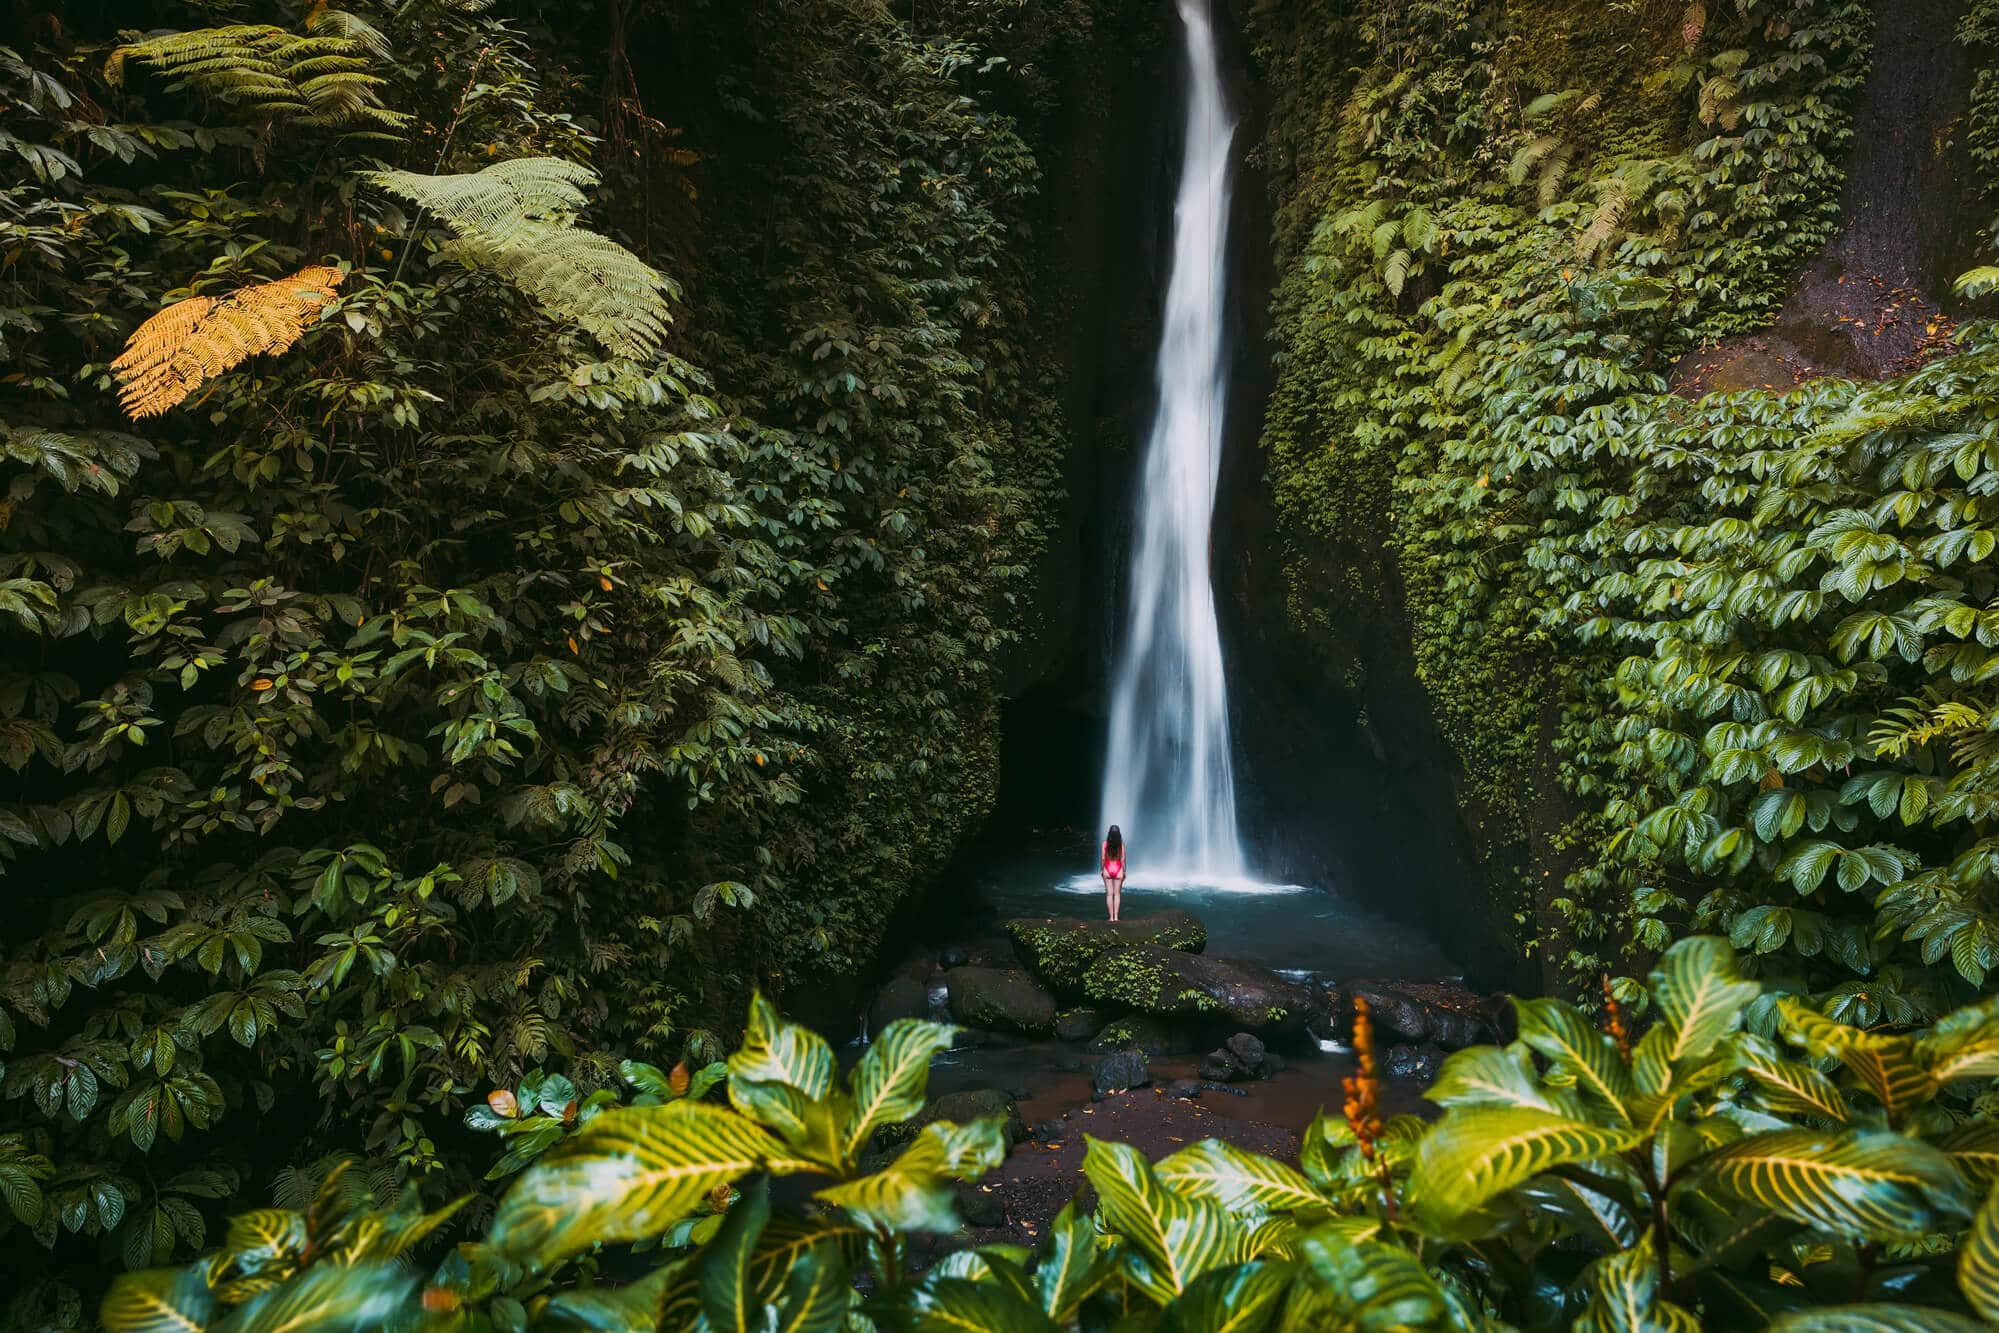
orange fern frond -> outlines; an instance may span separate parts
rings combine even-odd
[[[337,267],[309,266],[287,277],[238,289],[221,298],[193,296],[166,307],[135,330],[112,368],[122,382],[121,405],[133,419],[162,414],[184,400],[196,387],[259,353],[280,352],[293,345],[331,300],[344,275]]]

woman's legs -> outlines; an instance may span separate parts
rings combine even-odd
[[[1115,877],[1107,878],[1106,882],[1109,905],[1109,919],[1113,922],[1120,920],[1121,898],[1124,877],[1120,875]]]

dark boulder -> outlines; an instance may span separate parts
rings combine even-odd
[[[1106,1018],[1105,1010],[1085,1006],[1065,1009],[1056,1014],[1053,1025],[1054,1036],[1065,1041],[1079,1041],[1088,1040],[1103,1028]]]
[[[1193,1037],[1184,1025],[1148,1015],[1140,1014],[1118,1019],[1104,1026],[1091,1041],[1090,1049],[1099,1052],[1136,1048],[1153,1057],[1181,1054],[1196,1049]]]
[[[1350,1032],[1354,998],[1366,1000],[1378,1042],[1386,1044],[1434,1045],[1448,1051],[1502,1040],[1499,1014],[1510,1009],[1503,999],[1483,996],[1450,982],[1356,981],[1348,984],[1340,995],[1344,1010],[1332,1019],[1336,1032]]]
[[[1212,1017],[1252,1031],[1286,1031],[1300,1027],[1312,1011],[1313,997],[1306,988],[1252,963],[1193,954],[1155,946],[1138,946],[1107,951],[1098,957],[1084,973],[1083,992],[1091,999],[1161,1016]]]
[[[1202,1084],[1195,1079],[1184,1078],[1175,1080],[1165,1086],[1165,1092],[1168,1096],[1189,1100],[1198,1100],[1202,1090]]]
[[[1223,1047],[1210,1052],[1199,1065],[1197,1075],[1199,1079],[1212,1082],[1229,1082],[1248,1076],[1248,1072],[1227,1048]]]
[[[1095,1072],[1093,1094],[1098,1098],[1150,1084],[1151,1078],[1145,1055],[1142,1051],[1133,1049],[1113,1053],[1099,1063]]]
[[[1185,911],[1173,910],[1113,922],[1064,917],[1046,918],[1016,918],[1005,923],[1019,960],[1044,984],[1059,991],[1072,993],[1081,990],[1083,975],[1095,958],[1112,949],[1135,946],[1148,946],[1197,953],[1203,949],[1208,934],[1202,921]]]
[[[954,1021],[974,1027],[1043,1035],[1052,1029],[1056,1010],[1055,998],[1034,983],[1023,970],[959,966],[943,976],[949,995],[949,1009]]]
[[[959,1215],[968,1226],[980,1228],[995,1228],[1005,1225],[1007,1219],[1004,1195],[991,1185],[981,1185],[968,1182],[955,1182],[954,1193]]]
[[[1031,1136],[1036,1141],[1044,1144],[1057,1142],[1063,1138],[1066,1132],[1065,1124],[1059,1120],[1051,1120],[1038,1123],[1032,1127]]]
[[[1233,1034],[1225,1043],[1228,1050],[1245,1069],[1260,1070],[1265,1062],[1267,1053],[1263,1042],[1250,1032]]]
[[[1001,1118],[1009,1146],[1027,1138],[1027,1130],[1019,1115],[1015,1099],[1000,1088],[982,1088],[950,1093],[931,1100],[917,1114],[906,1121],[881,1127],[874,1136],[879,1145],[899,1145],[914,1137],[927,1124],[940,1120],[963,1124],[989,1117]]]
[[[929,1016],[927,989],[921,980],[908,976],[897,976],[886,983],[877,993],[869,1009],[868,1032],[877,1036],[890,1022],[906,1018],[921,1019]]]
[[[1383,1063],[1383,1072],[1390,1078],[1419,1081],[1427,1085],[1434,1080],[1447,1053],[1438,1047],[1399,1044],[1389,1048]]]
[[[940,957],[941,964],[946,969],[966,966],[970,960],[970,953],[963,945],[952,945],[942,950]]]

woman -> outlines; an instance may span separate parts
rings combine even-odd
[[[1102,849],[1100,869],[1105,888],[1109,921],[1119,921],[1122,890],[1126,875],[1126,853],[1124,841],[1119,827],[1113,823],[1110,827]]]

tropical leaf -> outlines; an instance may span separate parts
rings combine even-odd
[[[704,1249],[698,1272],[703,1313],[709,1328],[719,1333],[750,1333],[761,1330],[766,1322],[751,1259],[770,1214],[768,1180],[761,1177],[743,1190],[741,1196],[730,1208],[719,1231]]]
[[[1743,1009],[1762,993],[1759,984],[1741,978],[1733,951],[1725,940],[1712,936],[1690,936],[1671,946],[1650,976],[1650,990],[1661,1021],[1671,1035],[1663,1053],[1669,1065],[1710,1055],[1724,1036],[1739,1024]]]
[[[1761,1102],[1775,1113],[1789,1115],[1809,1115],[1844,1124],[1850,1116],[1848,1105],[1832,1081],[1810,1065],[1795,1059],[1786,1059],[1765,1039],[1745,1034],[1737,1043],[1741,1070],[1750,1077]]]
[[[682,1263],[670,1263],[654,1270],[643,1278],[620,1286],[565,1291],[552,1298],[539,1312],[534,1328],[559,1333],[631,1333],[635,1330],[649,1330],[661,1327],[661,1315],[667,1289],[685,1275]]]
[[[1056,1326],[1042,1311],[1007,1284],[953,1276],[927,1283],[916,1293],[909,1311],[899,1314],[897,1325],[921,1333],[1055,1333]]]
[[[1556,1086],[1575,1087],[1624,1122],[1631,1118],[1626,1105],[1635,1093],[1630,1071],[1612,1038],[1596,1030],[1576,1009],[1557,999],[1514,1000],[1520,1040],[1550,1062],[1546,1081]]]
[[[1812,1056],[1836,1056],[1879,1100],[1892,1123],[1899,1123],[1905,1114],[1932,1099],[1937,1091],[1936,1081],[1917,1056],[1912,1039],[1905,1036],[1867,1032],[1832,1020],[1812,1009],[1787,998],[1778,1003],[1785,1035],[1803,1046]]]
[[[1247,1233],[1223,1208],[1208,1199],[1183,1197],[1164,1189],[1141,1153],[1132,1147],[1086,1136],[1084,1172],[1099,1194],[1099,1217],[1104,1226],[1127,1241],[1123,1270],[1133,1283],[1162,1305],[1169,1302],[1203,1274],[1242,1262],[1247,1256]]]
[[[1565,1091],[1543,1088],[1527,1048],[1517,1044],[1506,1047],[1480,1046],[1461,1049],[1446,1058],[1424,1096],[1441,1106],[1484,1105],[1524,1107],[1578,1119],[1582,1113]]]
[[[823,1241],[809,1248],[785,1270],[783,1287],[776,1295],[777,1318],[770,1327],[771,1333],[831,1333],[848,1327],[850,1311],[854,1301],[854,1289],[846,1256],[837,1242]]]
[[[138,327],[111,366],[122,383],[121,406],[134,419],[162,414],[185,399],[195,388],[257,354],[287,350],[316,322],[345,275],[338,268],[310,265],[284,278],[238,288],[221,298],[195,296],[170,304]]]
[[[975,1180],[1004,1160],[1006,1144],[1003,1126],[999,1118],[986,1118],[964,1125],[941,1121],[929,1123],[884,1170],[818,1191],[815,1197],[882,1226],[903,1230],[950,1231],[958,1226],[951,1183],[955,1179]]]
[[[1700,1333],[1701,1324],[1690,1312],[1662,1298],[1656,1254],[1649,1232],[1639,1244],[1599,1260],[1589,1271],[1591,1293],[1589,1305],[1574,1325],[1575,1333]]]
[[[1916,1061],[1927,1068],[1932,1077],[1939,1085],[1961,1079],[1999,1077],[1999,1000],[1989,999],[1944,1016],[1912,1042],[1912,1053]]]
[[[97,1316],[107,1333],[198,1333],[207,1326],[217,1310],[217,1303],[199,1266],[179,1269],[160,1269],[122,1274],[114,1279]]]
[[[1977,1214],[1971,1229],[1959,1244],[1958,1270],[1959,1285],[1968,1303],[1987,1323],[1999,1323],[1999,1187],[1994,1187]]]
[[[760,1168],[784,1172],[804,1167],[752,1121],[710,1104],[679,1101],[664,1106],[607,1110],[524,1174],[504,1196],[491,1226],[490,1241],[497,1248],[531,1264],[545,1265],[601,1242],[636,1240],[661,1234],[711,1191]]]
[[[1295,1266],[1289,1262],[1253,1262],[1207,1272],[1195,1280],[1161,1312],[1160,1328],[1165,1333],[1257,1333],[1270,1326],[1282,1307],[1295,1275]]]
[[[1077,1307],[1116,1273],[1116,1255],[1100,1244],[1096,1227],[1088,1216],[1079,1212],[1073,1200],[1060,1211],[1052,1223],[1034,1272],[1044,1312],[1059,1322],[1066,1322]]]
[[[1623,1151],[1638,1142],[1643,1134],[1626,1126],[1608,1127],[1588,1124],[1525,1107],[1467,1106],[1452,1108],[1423,1140],[1408,1190],[1412,1210],[1443,1223],[1473,1211],[1500,1193],[1557,1165],[1586,1162]]]
[[[833,1053],[823,1038],[805,1027],[787,1022],[760,992],[752,996],[747,1026],[740,1048],[727,1060],[732,1099],[738,1083],[775,1083],[794,1088],[811,1100],[823,1099],[831,1091],[835,1065]]]
[[[322,1264],[309,1268],[236,1309],[217,1329],[217,1333],[295,1333],[306,1328],[318,1333],[375,1333],[402,1312],[416,1282],[406,1268],[392,1263]]]
[[[1919,1141],[1883,1131],[1826,1132],[1798,1129],[1755,1134],[1721,1148],[1707,1161],[1704,1170],[1719,1187],[1782,1216],[1839,1234],[1893,1240],[1959,1224],[1972,1212],[1973,1200],[1947,1155]]]
[[[1350,1329],[1360,1333],[1391,1333],[1398,1330],[1441,1330],[1459,1327],[1454,1305],[1425,1267],[1405,1248],[1376,1240],[1352,1241],[1338,1228],[1319,1227],[1305,1237],[1301,1248],[1323,1294],[1328,1316],[1301,1326]]]
[[[1274,1211],[1310,1213],[1330,1211],[1327,1202],[1297,1170],[1261,1155],[1210,1137],[1182,1149],[1153,1164],[1154,1177],[1169,1190],[1184,1197],[1210,1199],[1237,1216],[1252,1212]]]
[[[1988,1325],[1952,1312],[1906,1304],[1876,1303],[1858,1303],[1786,1314],[1770,1323],[1765,1333],[1984,1333]]]
[[[1968,1121],[1936,1140],[1934,1145],[1948,1155],[1968,1181],[1981,1191],[1999,1180],[1999,1125],[1989,1121]]]
[[[853,1107],[846,1127],[844,1149],[849,1156],[857,1153],[876,1127],[909,1119],[923,1108],[930,1060],[937,1052],[948,1049],[956,1031],[952,1026],[911,1019],[898,1019],[887,1024],[877,1036],[849,1078]]]

